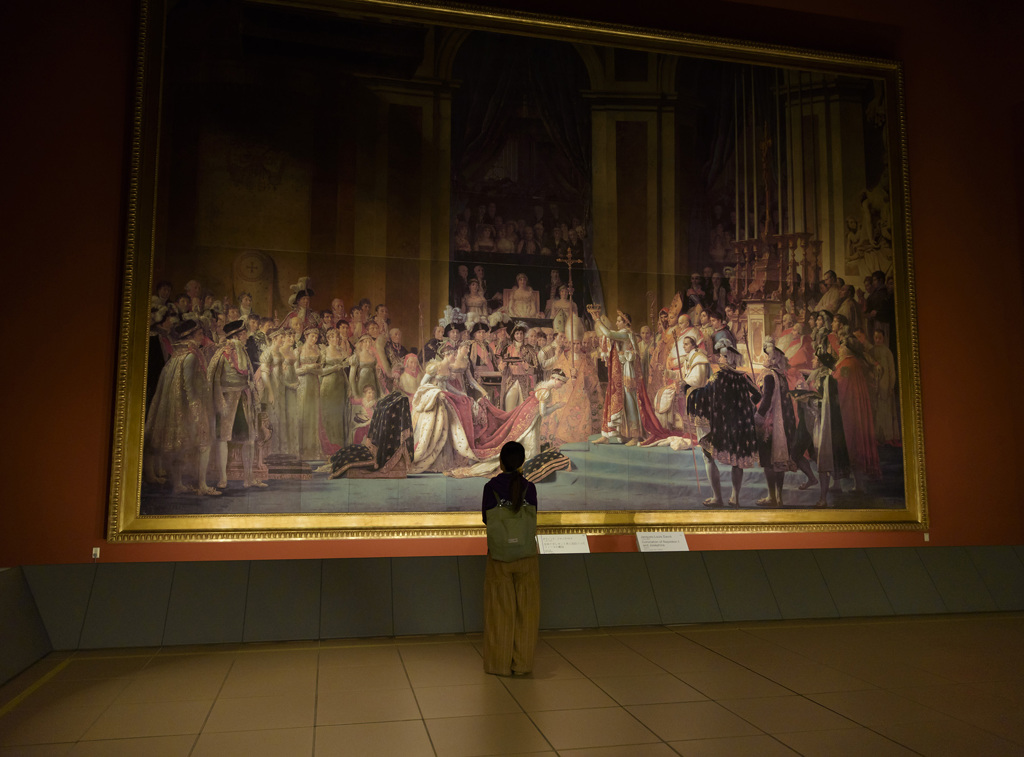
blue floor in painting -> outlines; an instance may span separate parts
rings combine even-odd
[[[328,479],[325,474],[315,474],[311,480],[269,480],[267,489],[247,489],[233,481],[221,496],[173,495],[164,486],[142,485],[142,511],[144,515],[229,514],[283,514],[413,512],[467,512],[481,507],[482,478],[457,479],[438,474],[420,474],[401,479]],[[707,510],[701,503],[712,494],[701,451],[676,451],[668,447],[626,447],[618,444],[596,445],[586,442],[564,446],[560,449],[573,463],[572,470],[557,472],[538,485],[538,494],[545,509],[586,511],[605,510]],[[831,507],[841,509],[886,509],[903,507],[902,450],[883,446],[880,451],[883,479],[869,483],[868,494],[851,493],[852,480],[841,481],[844,491],[829,493]],[[812,507],[820,496],[817,484],[802,492],[796,487],[806,479],[801,472],[786,475],[784,507],[797,509]],[[763,469],[755,468],[745,470],[740,498],[740,508],[765,510],[754,503],[768,493]],[[719,466],[725,500],[731,495],[730,468]]]

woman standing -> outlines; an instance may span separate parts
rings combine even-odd
[[[480,287],[480,282],[475,279],[469,280],[469,290],[462,300],[462,312],[468,315],[473,315],[479,318],[486,318],[489,313],[487,302]]]
[[[327,332],[327,347],[323,355],[324,360],[320,375],[321,379],[320,391],[321,415],[327,440],[333,449],[327,447],[326,451],[332,453],[352,442],[352,434],[349,414],[350,410],[348,372],[351,359],[351,347],[338,329],[332,329]]]
[[[321,355],[319,345],[319,328],[313,327],[306,330],[304,334],[305,339],[299,353],[296,369],[298,380],[297,390],[300,416],[299,423],[299,454],[303,460],[319,460],[323,458],[319,435],[320,417],[320,391]]]
[[[270,454],[279,454],[283,452],[282,432],[283,428],[282,423],[283,385],[281,381],[283,359],[280,353],[280,348],[283,341],[283,332],[274,330],[269,336],[269,343],[261,355],[261,373],[263,377],[265,396],[268,418],[272,432],[269,447]]]
[[[282,341],[279,351],[281,358],[281,372],[280,385],[282,389],[283,400],[279,408],[279,416],[282,429],[282,453],[298,457],[300,408],[298,396],[299,382],[297,371],[298,357],[293,348],[294,336],[292,330],[282,330]]]
[[[508,442],[501,449],[500,460],[501,473],[486,483],[483,491],[482,512],[484,522],[499,520],[498,508],[506,508],[510,516],[518,515],[523,508],[533,508],[524,514],[532,517],[532,533],[522,534],[528,543],[520,545],[527,556],[505,561],[500,544],[491,539],[491,526],[488,533],[489,546],[485,579],[484,618],[484,672],[497,675],[524,675],[531,672],[539,627],[539,573],[535,542],[536,486],[522,476],[522,467],[525,461],[525,448],[517,442]]]
[[[516,275],[516,287],[511,290],[510,299],[508,306],[508,314],[515,318],[535,318],[539,316],[536,294],[529,284],[528,278],[524,272]]]

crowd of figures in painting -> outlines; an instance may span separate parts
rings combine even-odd
[[[494,474],[501,445],[513,439],[524,443],[529,458],[571,444],[665,445],[702,451],[714,490],[705,505],[725,507],[717,466],[731,467],[734,484],[745,468],[763,467],[770,492],[758,505],[781,506],[786,472],[802,471],[789,485],[820,488],[819,506],[829,505],[829,482],[850,478],[855,493],[879,475],[879,448],[900,445],[892,278],[878,272],[854,284],[825,271],[814,292],[798,285],[783,293],[777,327],[764,340],[764,355],[748,355],[744,302],[733,294],[728,269],[693,272],[689,286],[658,311],[653,301],[646,315],[579,306],[553,255],[543,285],[521,272],[510,289],[491,287],[483,265],[457,265],[449,304],[425,345],[411,344],[400,324],[392,323],[387,305],[363,299],[351,307],[305,278],[291,286],[290,312],[278,319],[255,313],[248,293],[233,299],[205,291],[200,281],[158,282],[152,300],[143,475],[150,485],[166,485],[174,493],[216,496],[229,484],[229,456],[238,458],[230,476],[248,487],[266,488],[267,460],[294,460],[318,475],[402,476],[427,472],[463,476]],[[538,228],[541,238],[575,245],[579,240]]]

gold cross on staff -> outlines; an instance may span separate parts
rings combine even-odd
[[[569,297],[572,301],[572,266],[575,264],[582,264],[583,260],[574,258],[568,247],[564,257],[557,257],[556,262],[562,263],[568,265],[568,281]],[[575,350],[572,343],[573,339],[569,339],[572,378],[576,379],[575,354]],[[570,309],[569,325],[570,323],[570,334],[575,338],[575,320]]]
[[[564,257],[557,257],[555,260],[560,263],[568,265],[568,283],[569,287],[572,287],[572,266],[578,264],[582,264],[583,260],[574,258],[573,259],[571,251],[567,250]]]

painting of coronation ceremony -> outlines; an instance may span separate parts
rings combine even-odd
[[[402,25],[242,3],[243,21],[207,38],[175,42],[194,9],[187,3],[169,12],[162,131],[151,288],[140,512],[144,515],[265,513],[468,512],[480,509],[480,479],[497,474],[501,446],[515,440],[526,448],[525,472],[550,510],[747,510],[903,508],[904,501],[895,292],[900,234],[889,195],[891,135],[885,86],[880,80],[452,28],[414,20]],[[288,45],[268,33],[290,13]]]

